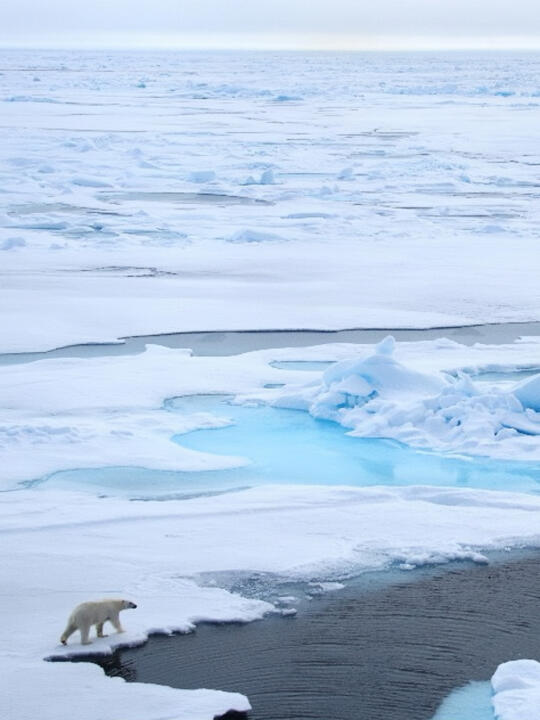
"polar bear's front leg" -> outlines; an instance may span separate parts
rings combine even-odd
[[[124,631],[119,619],[119,615],[120,614],[116,613],[109,618],[111,623],[114,627],[118,633],[123,633]]]
[[[107,637],[107,635],[103,633],[104,622],[101,622],[96,624],[96,630],[98,639],[99,638]]]
[[[86,645],[91,644],[91,640],[90,642],[89,637],[90,625],[87,623],[83,624],[82,623],[79,629],[80,629],[81,642],[82,645]]]

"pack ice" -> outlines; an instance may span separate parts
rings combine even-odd
[[[540,321],[538,274],[538,57],[530,54],[456,55],[266,54],[2,51],[0,172],[3,205],[0,211],[0,347],[4,353],[41,351],[76,343],[116,342],[128,336],[185,331],[384,327],[448,327],[482,322]],[[481,383],[477,373],[538,369],[540,353],[534,338],[508,345],[464,347],[448,341],[394,344],[390,339],[379,346],[330,345],[211,359],[154,346],[135,356],[60,358],[0,367],[1,529],[3,638],[0,671],[9,692],[0,692],[0,716],[15,720],[77,718],[81,720],[206,720],[229,709],[248,710],[248,699],[216,689],[185,691],[108,679],[96,666],[46,663],[43,659],[78,652],[77,643],[64,650],[57,642],[67,615],[79,602],[109,595],[135,598],[138,606],[123,635],[93,641],[92,650],[109,654],[117,645],[143,643],[150,632],[189,632],[202,620],[250,621],[277,610],[272,603],[235,594],[218,585],[223,574],[260,572],[303,582],[337,583],[353,573],[460,559],[486,562],[486,552],[539,543],[540,500],[536,494],[428,487],[264,486],[182,500],[140,502],[36,482],[57,470],[136,466],[149,470],[219,471],[240,466],[246,458],[191,451],[170,438],[197,428],[222,428],[230,419],[206,413],[168,413],[165,400],[183,395],[222,393],[302,410],[339,423],[356,436],[393,438],[421,450],[534,460],[540,458],[540,380]],[[494,680],[496,708],[503,720],[533,720],[538,706],[536,668],[521,664],[500,671]],[[279,360],[333,361],[324,375],[272,367]],[[201,574],[214,577],[215,586],[201,584]]]
[[[509,388],[483,387],[461,371],[454,377],[447,373],[425,373],[408,367],[394,358],[395,340],[390,336],[378,345],[373,355],[343,360],[333,365],[324,372],[321,382],[312,382],[301,388],[285,389],[275,401],[276,406],[308,410],[314,417],[335,421],[350,429],[353,436],[393,438],[419,448],[503,457],[516,451],[516,445],[530,453],[538,452],[540,429],[540,375],[536,375]]]

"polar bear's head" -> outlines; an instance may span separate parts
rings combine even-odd
[[[137,605],[134,603],[130,601],[126,600],[122,600],[122,609],[133,609],[137,608]]]

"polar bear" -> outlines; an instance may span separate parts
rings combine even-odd
[[[80,630],[81,644],[85,645],[90,644],[89,635],[90,627],[96,624],[97,638],[104,637],[103,628],[105,622],[109,621],[119,633],[124,632],[119,619],[119,611],[138,607],[135,603],[122,599],[106,598],[101,600],[95,601],[84,602],[78,605],[73,611],[70,616],[66,627],[60,639],[62,644],[66,646],[69,636],[77,630]]]

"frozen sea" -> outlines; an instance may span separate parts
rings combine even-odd
[[[73,605],[100,596],[129,596],[139,607],[125,619],[127,633],[93,641],[99,655],[146,642],[150,633],[190,632],[201,622],[246,622],[285,612],[269,595],[244,593],[231,580],[253,572],[292,583],[318,583],[325,593],[368,571],[412,573],[418,568],[465,560],[484,565],[492,553],[540,544],[540,304],[538,243],[540,238],[540,54],[411,54],[1,51],[0,56],[0,483],[4,640],[0,669],[11,692],[0,694],[0,716],[21,720],[69,718],[206,720],[229,710],[248,711],[249,699],[235,691],[176,689],[107,679],[95,665],[42,662],[82,653],[76,636],[65,649],[57,641]],[[538,719],[540,664],[523,660],[502,664],[491,681],[500,720]],[[239,331],[329,330],[430,329],[429,334],[389,338],[341,333],[323,344],[316,332],[271,345],[256,341],[206,353],[190,351],[188,333]],[[511,330],[471,340],[481,324],[512,323]],[[207,335],[216,348],[221,335]]]
[[[432,327],[478,323],[540,320],[540,293],[538,286],[540,55],[493,54],[205,53],[2,51],[0,59],[0,244],[2,277],[0,303],[2,351],[46,350],[63,345],[166,332],[247,329],[310,329]]]

